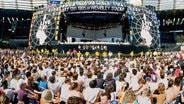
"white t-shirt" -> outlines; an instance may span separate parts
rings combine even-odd
[[[19,80],[13,79],[10,81],[10,86],[8,87],[13,88],[15,89],[17,85],[18,81]]]
[[[69,87],[71,86],[67,84],[63,84],[61,88],[61,92],[60,99],[61,101],[65,101],[66,102],[68,98],[68,94],[70,93]]]
[[[157,89],[158,87],[158,83],[156,82],[151,82],[149,83],[148,84],[148,85],[151,91],[153,91]]]
[[[60,88],[64,83],[66,78],[64,77],[59,77],[57,78],[58,82]]]
[[[84,82],[86,77],[84,76],[86,75],[81,75],[83,76],[79,75],[78,78],[78,80]]]
[[[48,83],[48,88],[52,90],[54,94],[55,96],[57,92],[57,89],[59,86],[57,82],[53,83],[48,82],[50,83]]]
[[[14,94],[13,90],[9,89],[4,89],[5,95],[9,98],[10,102]]]
[[[168,82],[167,78],[165,78],[163,79],[158,80],[158,83],[163,83],[165,86],[166,89],[168,86]]]
[[[123,85],[125,82],[123,81],[120,82],[118,79],[116,82],[116,92],[120,91],[121,90]]]
[[[70,90],[70,92],[68,94],[68,98],[73,96],[78,97],[82,98],[81,97],[81,93],[78,91],[74,90]]]
[[[91,102],[89,103],[94,103],[96,99],[98,94],[99,94],[100,90],[100,88],[94,88],[86,87],[88,88],[84,89],[83,94],[85,100]]]
[[[27,83],[27,81],[21,78],[22,79],[19,79],[16,86],[15,91],[19,91],[21,83],[22,84],[23,83]]]
[[[138,79],[137,76],[133,76],[130,81],[130,89],[132,86],[132,90],[135,91],[139,89]]]
[[[89,82],[93,80],[93,78],[86,78],[84,81],[84,86],[87,87],[89,86]]]
[[[151,104],[151,99],[148,97],[138,96],[138,103],[141,104]]]

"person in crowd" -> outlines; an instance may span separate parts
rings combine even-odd
[[[125,82],[122,87],[121,89],[122,90],[118,92],[117,95],[119,102],[123,102],[123,99],[125,95],[126,91],[130,90],[129,89],[129,83],[127,82]]]
[[[0,104],[7,104],[11,103],[8,97],[4,94],[0,92]]]
[[[38,68],[38,74],[41,78],[42,77],[44,76],[43,72],[43,68],[42,64],[39,64],[37,70]]]
[[[167,80],[166,75],[163,69],[162,71],[161,69],[160,74],[160,80],[158,80],[158,83],[163,83],[167,89],[168,86],[168,78]]]
[[[181,68],[179,65],[176,65],[175,69],[174,67],[174,75],[175,77],[179,77],[180,76]]]
[[[40,104],[53,104],[54,94],[52,90],[49,90],[47,89],[43,91],[41,95]]]
[[[117,100],[117,96],[115,90],[114,91],[114,86],[111,84],[107,85],[105,87],[105,92],[110,94],[111,96],[111,101],[114,101],[112,100],[116,101]]]
[[[92,80],[91,82],[90,80],[89,86],[84,89],[83,93],[84,99],[88,102],[93,104],[94,103],[99,101],[99,98],[102,92],[103,91],[99,88],[97,88],[97,81],[96,80]]]
[[[59,89],[59,85],[56,81],[56,80],[55,76],[50,76],[49,78],[48,85],[48,89],[51,89],[53,92],[55,96],[60,96],[58,95]]]
[[[18,69],[16,72],[16,70],[12,72],[12,79],[11,79],[9,87],[15,90],[16,88],[16,86],[18,82],[18,80],[20,76],[18,72]]]
[[[41,94],[40,89],[36,83],[35,82],[33,77],[31,76],[32,77],[28,77],[28,79],[27,86],[28,84],[27,88],[36,94]]]
[[[141,94],[142,95],[137,96],[138,98],[138,103],[141,104],[152,104],[151,97],[151,90],[149,88],[145,88],[145,90],[144,88]]]
[[[100,102],[96,104],[110,104],[111,100],[111,95],[109,93],[105,93],[105,92],[101,94],[100,98]]]
[[[13,97],[11,99],[12,103],[18,103],[17,96],[18,91],[20,88],[19,89],[20,83],[19,79],[21,78],[20,74],[20,71],[16,68],[12,73],[12,78],[14,79],[11,79],[9,87],[10,88],[13,90],[14,90],[14,94],[12,95]],[[22,80],[23,79],[21,79],[21,80]],[[18,82],[19,82],[19,83],[18,84]]]
[[[48,87],[47,76],[43,75],[45,76],[42,76],[40,81],[38,85],[38,86],[40,89],[40,91],[45,91],[43,90],[48,89]]]
[[[19,102],[23,102],[23,103],[27,104],[31,103],[38,104],[37,102],[38,98],[38,95],[32,92],[31,90],[27,89],[27,84],[26,83],[22,83],[20,86],[20,89],[19,89],[17,97]]]
[[[153,93],[151,96],[153,99],[153,103],[156,104],[164,104],[164,103],[166,99],[166,95],[165,90],[166,90],[165,85],[166,84],[160,83],[159,82],[158,87]]]
[[[128,90],[128,92],[127,90],[123,99],[123,102],[118,102],[121,104],[130,104],[128,103],[133,104],[139,104],[137,100],[137,96],[135,94],[133,90]]]
[[[72,82],[69,88],[69,89],[68,97],[74,96],[83,98],[83,96],[81,92],[77,90],[79,89],[78,88],[79,84],[76,82]]]
[[[68,104],[87,104],[85,100],[82,98],[74,96],[72,96],[68,98],[67,103]]]
[[[155,76],[151,76],[151,78],[149,77],[146,78],[146,81],[148,86],[152,92],[158,88],[158,81],[157,83],[158,78]]]
[[[119,80],[116,81],[116,93],[118,93],[121,89],[125,82],[124,74],[122,72],[119,76]]]
[[[145,88],[149,88],[149,87],[146,82],[143,78],[141,78],[138,80],[139,88],[136,92],[135,90],[135,94],[137,95],[140,95]]]
[[[60,90],[61,88],[60,95],[60,102],[63,104],[65,104],[66,103],[68,98],[69,98],[68,95],[70,92],[69,88],[70,88],[71,83],[71,79],[70,78],[66,78],[65,83],[61,86]]]
[[[95,87],[102,89],[104,89],[104,86],[103,85],[105,81],[103,78],[103,76],[102,72],[98,71],[100,72],[97,72],[97,78],[95,79],[97,83],[97,86]]]
[[[173,95],[175,91],[173,87],[174,85],[174,80],[172,79],[171,78],[168,82],[168,89],[167,87],[165,92],[166,94],[166,101],[164,101],[168,103],[173,101],[174,97],[174,95]]]
[[[85,77],[84,73],[84,69],[81,67],[79,66],[81,65],[77,65],[77,69],[79,76],[78,75],[78,80],[84,83]]]
[[[174,80],[173,90],[174,90],[173,94],[173,98],[172,101],[176,100],[176,99],[180,93],[181,88],[181,84],[182,80],[180,77],[176,77]]]
[[[61,73],[59,74],[57,79],[58,81],[59,87],[61,87],[65,82],[66,78],[66,74],[67,72],[62,69],[63,70],[59,72]]]
[[[89,82],[95,78],[91,77],[93,76],[92,71],[88,70],[86,74],[87,77],[85,78],[84,82],[84,86],[87,87],[89,86]]]
[[[14,91],[12,89],[8,88],[8,84],[7,80],[4,80],[2,83],[2,87],[4,91],[6,97],[7,96],[10,102],[11,100],[12,102],[13,94],[14,96]]]
[[[125,79],[125,81],[129,83],[130,85],[131,81],[131,74],[127,67],[125,66],[123,67],[125,67],[122,74],[124,75]]]
[[[113,91],[117,90],[116,89],[116,83],[114,79],[113,78],[113,74],[112,73],[108,73],[105,80],[104,84],[104,88],[109,85],[113,85]]]
[[[130,87],[133,88],[131,89],[135,91],[139,89],[138,79],[137,70],[136,69],[132,69],[132,75],[130,81]]]
[[[82,85],[85,84],[81,81],[76,79],[78,79],[78,74],[77,73],[73,73],[72,76],[71,80],[73,81],[71,82],[77,82],[78,83],[78,87],[77,90],[81,92],[82,92],[84,86]]]
[[[43,91],[41,96],[40,103],[41,104],[58,104],[58,99],[55,99],[53,91],[51,90],[46,89],[46,90]]]

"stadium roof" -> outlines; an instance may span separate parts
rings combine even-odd
[[[184,9],[184,0],[141,0],[143,3],[143,5],[150,5],[156,7],[156,10],[165,10],[180,9]],[[131,2],[129,1],[140,1],[138,0],[126,0],[128,4],[129,3]]]
[[[37,8],[41,7],[46,6],[48,5],[50,0],[0,0],[0,8],[3,9],[14,9],[25,10],[29,10],[31,11],[35,9],[36,8]],[[143,5],[148,5],[155,6],[157,10],[163,10],[180,9],[184,9],[184,0],[141,0],[143,1]],[[126,0],[128,4],[131,0]],[[68,0],[66,1],[71,1],[69,0]],[[55,0],[53,0],[51,0],[53,1]],[[60,0],[62,1],[64,0]],[[117,0],[119,1],[121,0]],[[137,0],[133,0],[135,1]],[[57,1],[59,0],[56,0]]]
[[[34,7],[44,6],[48,5],[48,0],[0,0],[0,8],[5,9],[12,9],[27,10],[33,10],[36,8]]]

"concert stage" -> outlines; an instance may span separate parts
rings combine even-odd
[[[32,49],[41,49],[46,48],[50,50],[53,49],[58,49],[58,51],[68,51],[69,49],[73,50],[74,48],[83,52],[87,51],[91,52],[100,51],[110,51],[114,53],[121,52],[126,54],[134,51],[135,54],[141,52],[146,52],[149,48],[156,49],[159,45],[159,32],[158,27],[159,27],[156,14],[154,11],[146,7],[129,5],[124,1],[124,2],[116,0],[95,1],[91,0],[85,0],[83,1],[73,1],[65,2],[59,6],[49,6],[41,10],[34,12],[33,15],[30,29],[29,40],[29,47]],[[130,43],[120,43],[125,41]],[[144,46],[141,44],[144,43]]]
[[[76,50],[81,52],[83,53],[87,51],[90,52],[94,52],[98,51],[101,52],[108,51],[106,52],[112,51],[110,52],[116,53],[120,52],[125,54],[129,54],[130,52],[134,51],[135,54],[143,51],[144,52],[148,51],[148,47],[146,46],[138,46],[132,45],[128,43],[119,43],[103,42],[74,42],[72,43],[62,43],[55,45],[45,45],[39,46],[36,48],[41,49],[47,49],[49,50],[54,49],[58,49],[58,52],[64,52],[62,51],[67,52],[70,48],[71,50],[76,49]]]

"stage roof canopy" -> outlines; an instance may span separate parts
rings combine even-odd
[[[12,9],[27,10],[31,10],[29,11],[35,10],[35,8],[43,7],[48,5],[50,1],[59,1],[57,0],[0,0],[0,8],[3,9]],[[157,10],[163,10],[180,9],[184,9],[184,0],[141,0],[143,1],[143,5],[148,5],[155,6]],[[124,0],[128,2],[126,3],[130,3],[131,0]],[[125,1],[123,0],[116,0],[118,1]],[[62,2],[63,1],[65,0],[61,0],[61,4]],[[69,1],[74,1],[72,0],[66,0]],[[111,0],[114,1],[115,1],[115,0]],[[137,0],[133,0],[135,1]]]

